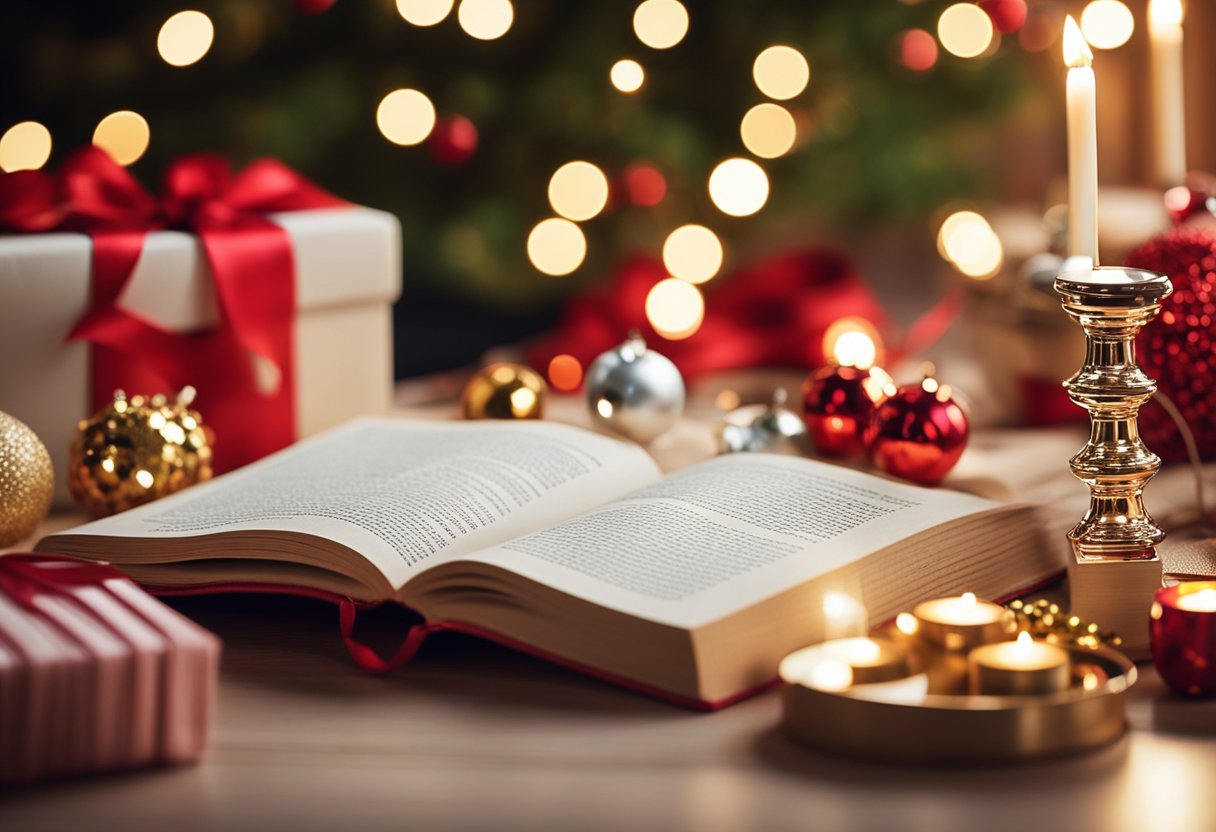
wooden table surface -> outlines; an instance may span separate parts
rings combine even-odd
[[[1216,768],[1216,701],[1184,701],[1167,694],[1151,666],[1141,666],[1141,679],[1129,695],[1129,733],[1111,746],[1080,756],[1018,766],[938,768],[874,765],[814,753],[778,733],[779,696],[773,691],[714,714],[689,711],[592,680],[497,646],[455,634],[435,635],[410,665],[387,677],[372,677],[354,668],[338,638],[335,608],[305,599],[229,596],[175,600],[171,603],[225,640],[218,707],[210,752],[200,765],[86,778],[0,793],[0,830],[329,830],[414,829],[635,830],[678,829],[1021,830],[1216,830],[1216,802],[1209,791]],[[387,653],[408,623],[403,612],[382,609],[360,620],[361,633]]]

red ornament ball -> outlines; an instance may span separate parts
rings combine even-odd
[[[926,485],[939,483],[959,460],[966,446],[969,434],[968,420],[963,410],[953,399],[947,386],[939,386],[935,379],[928,377],[919,384],[902,386],[878,408],[865,436],[871,460],[886,473]]]
[[[1176,405],[1194,435],[1202,459],[1216,459],[1216,286],[1216,231],[1196,225],[1177,226],[1133,251],[1127,258],[1127,266],[1163,273],[1170,277],[1175,291],[1163,303],[1158,317],[1143,328],[1137,340],[1138,361],[1146,373],[1157,381],[1158,389]],[[1139,422],[1141,433],[1148,447],[1168,463],[1186,460],[1186,446],[1181,434],[1160,404],[1150,401],[1141,409]]]
[[[1003,34],[1008,34],[1018,31],[1026,21],[1028,10],[1026,0],[979,0],[978,4],[988,15],[996,29]]]
[[[877,408],[894,389],[893,379],[879,367],[864,368],[830,365],[813,372],[803,384],[803,417],[812,440],[820,454],[831,457],[843,457],[859,455],[865,451],[865,432]]]
[[[474,154],[477,148],[479,137],[477,129],[472,121],[460,115],[438,117],[430,135],[427,140],[428,149],[434,159],[442,164],[453,166],[461,165]]]

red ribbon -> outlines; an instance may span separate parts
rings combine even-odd
[[[93,276],[90,306],[66,339],[92,343],[92,399],[95,409],[104,405],[118,388],[133,392],[173,391],[188,384],[198,389],[198,406],[219,436],[215,457],[217,471],[232,469],[287,445],[295,439],[293,322],[295,309],[295,269],[290,239],[286,231],[263,216],[268,213],[345,205],[275,160],[257,160],[235,175],[223,158],[204,153],[180,159],[168,169],[161,199],[151,196],[128,172],[97,147],[88,147],[67,158],[56,178],[40,171],[24,171],[0,176],[0,228],[22,231],[79,230],[93,239]],[[211,269],[219,313],[217,326],[205,331],[186,333],[171,332],[119,306],[150,231],[171,228],[197,233]],[[253,356],[269,366],[275,384],[259,386]]]
[[[658,281],[668,276],[660,261],[640,256],[622,263],[606,289],[576,295],[568,304],[554,334],[530,351],[532,365],[543,368],[558,354],[571,354],[585,367],[600,353],[619,344],[631,329],[638,329],[653,346],[673,361],[688,381],[706,372],[763,366],[813,368],[824,364],[823,337],[830,324],[844,317],[863,318],[882,330],[887,318],[876,298],[843,255],[825,249],[806,249],[785,254],[739,272],[707,292],[705,315],[700,329],[688,339],[668,340],[657,334],[647,322],[644,309],[646,295]]]
[[[0,591],[27,608],[34,608],[34,598],[39,594],[61,594],[61,587],[99,585],[110,579],[128,579],[119,570],[106,564],[90,561],[58,556],[50,556],[38,553],[17,553],[0,556]]]

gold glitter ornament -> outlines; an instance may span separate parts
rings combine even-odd
[[[1097,623],[1087,621],[1062,609],[1057,603],[1044,599],[1022,601],[1021,599],[1010,602],[1007,606],[1014,614],[1018,631],[1027,631],[1035,638],[1055,644],[1075,644],[1082,647],[1093,647],[1106,646],[1118,648],[1122,645],[1122,638],[1115,633],[1101,631]]]
[[[466,384],[461,397],[461,407],[463,418],[470,419],[542,419],[548,390],[547,384],[539,374],[526,366],[510,363],[496,363],[488,366],[475,373]]]
[[[6,413],[0,412],[0,546],[8,546],[30,535],[49,510],[52,498],[54,475],[49,453],[43,443],[27,425]]]
[[[68,485],[72,498],[94,517],[109,515],[149,502],[211,478],[211,431],[204,426],[200,414],[189,407],[195,396],[195,388],[187,386],[171,404],[164,395],[126,397],[122,391],[116,391],[113,401],[89,419],[80,422],[70,450]]]

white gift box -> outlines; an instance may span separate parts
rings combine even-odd
[[[295,382],[297,428],[302,438],[356,416],[383,413],[389,405],[392,386],[392,304],[401,292],[400,225],[393,214],[362,207],[340,207],[269,215],[291,237],[296,271]],[[89,306],[93,249],[89,236],[75,233],[0,235],[0,409],[28,424],[47,446],[56,470],[56,505],[68,505],[66,482],[68,448],[79,420],[91,414],[90,344],[63,341]],[[137,266],[119,304],[171,331],[193,331],[215,324],[217,311],[210,272],[198,238],[183,231],[161,231],[148,234]]]

